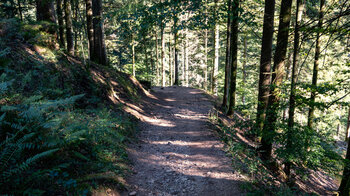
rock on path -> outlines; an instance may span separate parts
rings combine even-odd
[[[152,114],[152,118],[147,118],[144,122],[140,123],[139,143],[129,146],[129,156],[133,165],[133,174],[128,177],[127,181],[130,186],[129,192],[125,194],[150,195],[168,196],[169,195],[187,195],[210,196],[219,195],[221,196],[230,195],[234,196],[243,194],[239,188],[239,183],[242,179],[233,173],[231,166],[231,159],[225,156],[225,154],[222,150],[223,145],[219,138],[214,136],[207,123],[208,112],[212,107],[211,103],[201,90],[182,87],[168,87],[163,89],[159,88],[154,88],[156,99],[151,100],[148,107],[145,112]]]

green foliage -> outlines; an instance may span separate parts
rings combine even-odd
[[[61,53],[44,48],[44,52],[32,54],[26,53],[24,48],[14,48],[12,44],[13,40],[2,37],[0,52],[0,61],[3,62],[0,67],[0,104],[0,194],[19,195],[86,195],[99,185],[111,183],[118,184],[117,177],[123,174],[127,168],[123,166],[126,160],[125,142],[130,141],[136,127],[129,117],[109,104],[104,96],[108,93],[108,86],[94,81],[89,71],[80,65],[71,62]],[[20,32],[12,31],[14,37],[24,38],[29,40],[36,39],[41,30],[40,26],[28,26],[22,27],[20,24],[19,29],[28,29]],[[130,86],[131,82],[122,77],[116,79],[122,87],[125,83]],[[130,96],[134,98],[138,91],[134,89],[130,89]],[[15,25],[5,24],[9,26],[16,26],[17,21],[6,21],[6,23],[15,23]]]
[[[20,104],[6,104],[1,107],[0,130],[7,130],[1,133],[0,137],[6,139],[0,145],[0,173],[1,193],[13,194],[36,191],[54,194],[66,192],[81,194],[89,190],[87,182],[95,179],[83,180],[87,176],[96,173],[112,172],[119,176],[125,168],[121,168],[116,162],[124,161],[127,156],[125,152],[123,143],[132,135],[134,129],[133,124],[122,116],[110,110],[101,108],[85,110],[73,108],[74,103],[84,95],[79,95],[57,100],[45,100],[41,95],[35,95],[28,98],[24,97],[15,101]],[[1,100],[7,99],[8,103],[12,101],[5,92],[10,86],[10,82],[0,83],[2,94]]]
[[[232,166],[235,172],[248,176],[250,181],[242,184],[241,188],[248,192],[248,195],[309,195],[294,187],[290,187],[283,183],[278,185],[274,182],[279,181],[275,173],[266,167],[266,162],[261,160],[255,148],[251,146],[254,142],[248,141],[254,132],[250,130],[254,123],[243,119],[239,120],[237,115],[234,119],[234,126],[230,127],[225,126],[214,112],[211,112],[209,119],[218,129],[220,136],[226,145],[226,151],[232,158]],[[290,135],[287,135],[288,127],[282,123],[276,124],[278,130],[275,134],[275,144],[277,161],[282,163],[288,161],[293,162],[295,174],[306,180],[311,170],[321,170],[326,171],[331,175],[338,175],[343,166],[342,159],[335,145],[333,145],[334,141],[330,139],[329,132],[317,132],[306,127],[297,124]],[[292,142],[291,146],[287,149],[286,144],[287,136]],[[236,134],[242,134],[247,139],[244,141]],[[237,129],[244,130],[244,132],[237,133]]]

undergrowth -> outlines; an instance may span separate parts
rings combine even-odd
[[[283,182],[278,175],[267,168],[264,161],[259,157],[255,147],[251,145],[253,142],[244,141],[237,135],[240,135],[246,139],[252,136],[249,130],[253,125],[252,122],[239,120],[235,117],[233,126],[226,126],[223,122],[218,111],[214,110],[210,112],[209,117],[210,123],[215,126],[216,129],[221,138],[226,145],[225,149],[232,159],[232,166],[234,171],[239,174],[246,176],[249,180],[242,182],[241,187],[248,195],[276,195],[280,196],[305,195],[318,195],[314,193],[307,193],[295,186],[289,186],[284,182]],[[238,133],[237,129],[246,130],[242,132]],[[304,178],[306,173],[301,173],[298,175],[304,175]]]
[[[23,25],[15,20],[2,20],[0,24],[0,29],[7,34],[0,36],[0,149],[0,195],[88,195],[99,186],[117,186],[122,187],[119,177],[123,175],[127,169],[127,155],[125,149],[125,143],[129,141],[135,130],[134,119],[119,109],[118,105],[111,104],[106,98],[109,86],[95,82],[86,66],[69,62],[63,52],[52,50],[46,45],[52,41],[40,31],[45,24]],[[33,43],[38,43],[44,48],[44,52],[40,54],[29,54],[23,47],[34,47]],[[121,83],[127,88],[133,88],[128,81],[124,78]],[[20,45],[16,40],[21,41],[24,46]]]

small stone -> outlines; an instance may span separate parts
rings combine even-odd
[[[172,196],[173,195],[176,195],[180,193],[178,192],[180,191],[175,190],[171,191]]]
[[[172,142],[168,142],[167,145],[170,145],[171,143]]]
[[[137,194],[137,192],[135,191],[133,191],[129,193],[129,196],[136,196]]]
[[[183,181],[187,181],[189,179],[185,177],[182,177],[181,180]]]

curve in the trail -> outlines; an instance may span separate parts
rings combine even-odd
[[[157,99],[153,99],[149,102],[149,106],[145,112],[152,114],[152,118],[147,118],[140,125],[139,143],[130,146],[129,150],[129,155],[133,165],[133,174],[128,177],[127,181],[130,186],[129,194],[132,191],[138,195],[186,195],[211,196],[218,195],[222,196],[227,195],[243,195],[239,188],[241,179],[234,173],[231,167],[231,160],[222,150],[223,145],[219,138],[216,137],[208,124],[208,114],[212,107],[211,103],[203,92],[197,89],[181,87],[169,87],[165,88],[154,88],[154,94]]]

